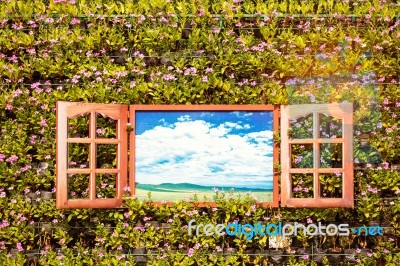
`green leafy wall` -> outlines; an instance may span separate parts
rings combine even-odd
[[[353,226],[374,220],[386,227],[385,237],[294,237],[290,248],[286,248],[287,263],[310,264],[317,258],[291,251],[301,247],[320,247],[328,253],[339,247],[364,250],[355,256],[361,265],[395,265],[399,263],[400,174],[397,168],[399,161],[399,96],[400,10],[398,3],[389,1],[267,1],[176,1],[172,0],[112,1],[55,0],[51,1],[0,1],[0,222],[0,260],[3,264],[56,265],[64,261],[65,265],[117,265],[136,257],[129,255],[134,248],[146,246],[149,252],[147,264],[166,265],[175,261],[181,265],[250,264],[261,265],[268,255],[255,255],[256,251],[268,249],[268,237],[256,237],[248,243],[244,238],[190,237],[184,233],[184,226],[192,218],[205,222],[226,223],[238,218],[241,223],[263,221],[304,221],[308,218],[325,223],[347,221]],[[257,207],[251,197],[232,200],[226,195],[222,195],[217,209],[197,207],[193,202],[181,202],[169,207],[153,207],[151,203],[128,199],[125,208],[108,210],[56,210],[54,200],[46,200],[44,191],[55,191],[55,101],[76,101],[130,104],[287,104],[289,100],[286,82],[318,77],[336,77],[342,74],[349,75],[373,72],[374,78],[370,80],[378,94],[380,118],[375,130],[369,130],[369,145],[379,152],[379,162],[358,165],[355,175],[356,208],[352,209],[273,209]],[[235,248],[236,254],[213,256],[222,248]],[[158,221],[162,224],[145,225],[150,221]],[[360,144],[356,132],[356,146]],[[20,249],[15,255],[11,249]]]

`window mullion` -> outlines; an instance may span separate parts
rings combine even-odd
[[[135,141],[136,123],[135,118],[136,114],[135,110],[132,106],[129,111],[129,122],[133,128],[133,132],[130,132],[129,143],[129,181],[130,195],[133,197],[135,194],[135,151]]]
[[[320,188],[319,173],[318,169],[320,168],[320,148],[318,140],[320,136],[319,135],[319,113],[317,112],[313,112],[313,169],[314,167],[313,174],[314,183],[313,181],[314,188],[313,186],[314,196],[314,198],[319,198],[320,194]]]
[[[95,140],[96,136],[96,117],[95,110],[91,112],[90,122],[90,126],[89,135],[91,140],[90,147],[90,168],[89,189],[89,199],[91,200],[95,200],[96,198],[96,172],[95,174],[96,166],[96,144]]]

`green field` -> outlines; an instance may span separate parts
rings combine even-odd
[[[190,184],[165,184],[157,185],[137,184],[136,186],[135,193],[136,197],[141,200],[148,199],[148,192],[151,192],[151,200],[155,202],[163,202],[161,201],[171,202],[179,200],[190,200],[196,192],[199,201],[214,201],[216,194],[213,190],[208,187],[197,186]],[[256,197],[258,202],[268,202],[272,201],[272,190],[267,190],[255,189],[255,190],[250,192],[250,193]],[[235,198],[239,195],[239,191],[242,196],[249,192],[242,189],[235,189],[233,193]],[[229,189],[224,188],[224,191],[229,192]],[[196,186],[196,189],[193,189],[193,186]]]

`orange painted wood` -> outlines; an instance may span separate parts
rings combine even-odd
[[[281,182],[281,206],[286,207],[316,207],[320,208],[331,207],[354,207],[354,192],[353,137],[353,108],[352,103],[337,103],[335,104],[309,104],[299,105],[281,106],[281,165],[282,169]],[[320,143],[343,143],[343,168],[320,168]],[[319,174],[324,173],[333,173],[336,171],[343,173],[342,184],[342,198],[320,198],[320,186]],[[313,168],[291,168],[291,155],[290,144],[294,143],[299,144],[313,144]],[[324,139],[319,136],[319,113],[324,113],[336,118],[342,119],[342,126],[343,138]],[[292,182],[290,174],[305,173],[313,174],[313,198],[292,198]],[[313,139],[293,139],[289,138],[290,120],[304,116],[309,114],[313,114]]]
[[[57,122],[56,145],[57,162],[56,167],[56,206],[58,209],[77,208],[113,208],[122,206],[123,189],[127,184],[127,133],[126,129],[128,108],[126,105],[86,103],[74,102],[57,102],[56,110]],[[68,156],[68,143],[84,143],[89,144],[89,168],[80,169],[68,168],[67,164]],[[89,199],[68,199],[68,174],[89,174]],[[117,145],[117,164],[116,169],[96,169],[96,144],[112,144]],[[98,199],[96,194],[96,174],[117,174],[115,198],[109,199]],[[89,138],[68,138],[68,119],[76,117],[85,114],[90,114],[89,131]],[[112,139],[96,138],[96,114],[100,114],[111,118],[117,121],[117,139]]]
[[[136,194],[135,189],[135,177],[136,173],[135,166],[135,153],[136,149],[135,140],[135,135],[136,130],[135,125],[136,127],[135,114],[135,110],[134,105],[131,105],[129,111],[129,122],[133,128],[133,129],[129,134],[129,170],[130,168],[129,177],[129,184],[130,194],[132,197]]]
[[[93,142],[93,139],[91,138],[68,138],[67,141],[69,143],[89,143],[89,144]],[[118,139],[110,139],[96,138],[96,144],[119,144],[120,142],[120,140]]]
[[[69,168],[71,169],[67,169],[67,173],[70,174],[89,174],[92,172],[90,168],[81,168],[83,169],[77,168]],[[97,168],[94,172],[97,174],[117,174],[121,171],[118,169],[112,169],[100,168],[102,169]]]
[[[290,144],[312,144],[316,142],[322,144],[329,143],[327,144],[334,143],[343,143],[344,139],[342,138],[334,138],[324,139],[318,138],[316,139],[289,139],[288,142]]]
[[[273,111],[273,128],[274,132],[279,132],[279,106],[269,105],[130,105],[129,121],[132,126],[135,127],[135,111]],[[129,135],[130,142],[129,147],[129,158],[130,171],[129,180],[129,185],[132,198],[135,194],[135,128]],[[266,207],[279,207],[279,174],[274,172],[273,187],[273,202],[260,202],[259,205]],[[273,162],[279,162],[279,151],[278,144],[274,140],[273,155]],[[199,206],[208,206],[215,207],[217,206],[215,202],[201,202],[195,203]],[[155,202],[153,203],[158,206],[165,204],[169,206],[172,202],[163,203],[159,202]]]

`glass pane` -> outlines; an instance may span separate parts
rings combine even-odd
[[[320,151],[321,155],[320,160],[320,167],[323,168],[341,168],[343,167],[342,160],[343,156],[342,149],[342,143],[326,143],[324,144],[320,144]]]
[[[116,180],[117,174],[96,174],[96,197],[99,198],[115,198],[116,196]]]
[[[342,173],[338,172],[334,172],[336,173],[322,174],[319,175],[320,185],[320,197],[329,198],[341,198],[342,196]]]
[[[116,160],[117,144],[97,144],[96,147],[96,168],[116,168]]]
[[[295,198],[313,198],[313,174],[291,174],[292,188],[292,197]]]
[[[74,118],[68,118],[68,137],[71,138],[87,138],[90,136],[89,135],[90,114],[88,113]]]
[[[312,113],[305,116],[290,120],[290,134],[289,136],[293,139],[302,139],[313,138],[313,115]]]
[[[90,174],[69,174],[67,184],[68,182],[68,198],[71,199],[85,199],[89,198],[89,178]]]
[[[311,144],[291,144],[291,168],[313,168],[313,145]]]
[[[320,138],[342,138],[342,120],[328,115],[329,114],[319,114],[320,124]]]
[[[68,146],[68,160],[67,165],[68,163],[68,168],[89,168],[89,150],[90,144],[80,143],[69,143]]]
[[[102,115],[97,113],[96,116],[96,138],[116,138],[117,120],[113,120],[113,119]]]

